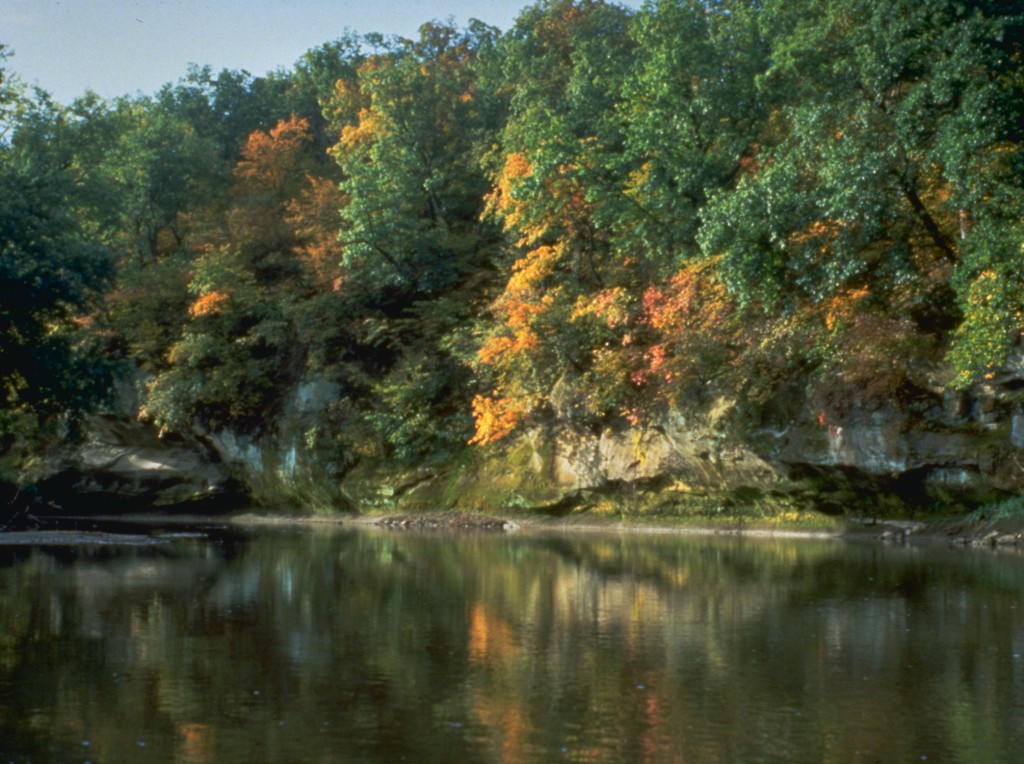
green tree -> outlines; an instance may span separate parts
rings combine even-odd
[[[993,215],[1005,221],[1008,198],[993,206],[993,194],[1015,196],[1012,162],[998,157],[1006,149],[1010,96],[996,74],[1005,21],[944,0],[876,3],[846,0],[801,5],[766,3],[761,13],[770,35],[772,65],[759,80],[776,136],[763,147],[756,172],[742,175],[735,187],[716,193],[704,216],[701,243],[708,254],[722,254],[726,280],[741,296],[787,307],[822,300],[846,288],[867,283],[889,291],[888,299],[919,302],[937,296],[927,282],[949,281],[939,272],[966,259],[974,231]],[[905,295],[907,281],[916,285],[916,295]]]
[[[480,164],[481,156],[494,142],[502,104],[481,72],[493,73],[496,30],[474,21],[464,30],[445,23],[424,24],[417,40],[373,40],[377,52],[360,65],[354,80],[341,80],[329,105],[334,123],[342,126],[341,139],[333,151],[341,172],[341,267],[338,294],[352,328],[340,375],[360,411],[369,451],[406,458],[455,443],[462,445],[468,437],[470,374],[463,352],[467,327],[490,278],[490,265],[498,239],[496,227],[480,220],[488,183]]]
[[[182,247],[186,238],[186,213],[200,208],[211,200],[219,164],[216,144],[200,136],[187,120],[149,99],[123,100],[117,104],[113,116],[117,138],[107,156],[104,168],[117,194],[116,202],[122,217],[119,227],[125,252],[141,261],[151,262]]]
[[[355,121],[344,128],[335,154],[343,172],[341,187],[350,200],[342,212],[345,228],[344,267],[358,278],[359,286],[381,296],[388,288],[400,300],[399,309],[416,299],[432,296],[455,285],[481,264],[481,228],[478,220],[487,183],[478,165],[480,140],[491,128],[487,104],[476,93],[474,63],[481,50],[491,45],[495,31],[481,25],[463,31],[449,25],[429,23],[421,27],[418,41],[394,40],[359,68],[353,102],[360,107]]]
[[[756,161],[731,186],[714,191],[701,214],[700,244],[707,256],[721,255],[721,275],[740,300],[786,318],[790,325],[812,330],[817,339],[808,343],[804,330],[789,336],[806,363],[865,370],[864,356],[843,349],[875,343],[875,358],[913,358],[906,351],[915,338],[939,343],[978,297],[975,281],[993,270],[1011,279],[1019,261],[1021,193],[1019,141],[1013,137],[1020,123],[1020,54],[1005,36],[1013,18],[987,11],[984,4],[845,0],[806,4],[764,3],[758,15],[769,45],[771,65],[756,81],[766,117]],[[965,383],[974,371],[1001,363],[1019,326],[1016,300],[996,300],[1004,340],[992,344],[992,310],[976,342],[973,321],[962,324],[954,360]],[[897,375],[906,374],[909,363],[900,362]]]
[[[636,62],[625,86],[623,114],[627,120],[625,155],[629,162],[618,175],[622,190],[614,221],[624,252],[628,251],[642,263],[648,263],[652,277],[667,276],[687,260],[701,256],[697,240],[709,194],[731,187],[757,164],[761,143],[769,139],[765,97],[756,84],[769,66],[769,45],[762,28],[760,4],[740,0],[708,4],[694,0],[663,0],[645,7],[632,24],[632,34],[636,41]]]
[[[99,306],[98,301],[111,276],[111,262],[105,249],[92,238],[74,211],[75,177],[62,165],[51,162],[52,156],[36,156],[14,145],[0,143],[0,463],[5,480],[47,441],[73,430],[78,418],[106,394],[108,378],[100,349],[90,339],[87,329]],[[7,93],[7,99],[21,96]]]

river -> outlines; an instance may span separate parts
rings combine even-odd
[[[198,533],[172,533],[147,546],[0,547],[0,762],[218,762],[697,762],[1018,762],[1024,747],[1024,555],[823,540],[778,540],[639,534],[390,532],[367,529],[286,529],[210,527]]]

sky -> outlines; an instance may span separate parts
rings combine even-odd
[[[26,83],[43,88],[64,104],[90,89],[105,98],[137,93],[150,94],[185,75],[189,64],[210,65],[214,70],[243,69],[260,76],[278,68],[290,69],[308,49],[340,37],[348,30],[361,34],[371,32],[414,37],[419,26],[428,20],[453,18],[461,26],[472,17],[506,30],[529,0],[252,0],[0,0],[0,41],[13,55],[4,66]]]

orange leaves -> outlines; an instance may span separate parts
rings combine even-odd
[[[481,346],[477,355],[480,362],[485,365],[494,366],[515,361],[517,356],[528,354],[540,346],[540,338],[532,327],[533,321],[547,311],[553,301],[553,295],[546,295],[537,301],[530,301],[514,294],[506,293],[494,306],[495,313],[503,320],[503,324],[508,333],[492,335]]]
[[[290,119],[281,121],[268,133],[257,131],[251,134],[242,150],[242,157],[235,169],[235,176],[239,183],[239,190],[244,191],[251,189],[268,190],[280,190],[297,175],[301,178],[300,167],[312,141],[307,120],[292,115]]]
[[[219,290],[213,290],[204,293],[197,298],[189,308],[189,314],[194,318],[198,318],[213,315],[220,313],[230,299],[228,294]]]
[[[826,327],[831,331],[835,329],[837,325],[849,323],[856,313],[859,305],[869,294],[868,288],[863,287],[858,289],[848,289],[837,294],[829,300],[826,307],[825,320]]]
[[[224,218],[227,224],[222,241],[243,256],[246,268],[268,287],[275,290],[303,288],[311,281],[324,290],[329,290],[340,274],[341,246],[337,238],[342,225],[340,211],[347,200],[338,187],[336,168],[317,154],[307,119],[292,116],[280,121],[269,132],[254,131],[243,146],[241,158],[234,168],[233,203]]]
[[[840,236],[844,229],[850,228],[852,224],[841,219],[826,218],[814,222],[802,230],[794,232],[790,238],[794,244],[811,247],[821,255],[828,255],[835,240]]]
[[[740,345],[734,303],[718,277],[716,259],[687,264],[665,282],[650,285],[640,297],[634,287],[622,284],[577,294],[573,304],[566,304],[570,289],[551,285],[549,275],[565,260],[564,246],[536,247],[516,264],[504,295],[492,306],[502,331],[486,340],[478,352],[478,361],[493,372],[495,380],[491,395],[480,396],[473,402],[478,431],[471,443],[491,443],[508,435],[535,412],[525,401],[562,411],[570,402],[576,415],[621,415],[634,424],[653,408],[674,403],[690,384],[726,364]],[[552,388],[538,384],[551,364],[562,365],[565,358],[572,358],[576,371],[561,375],[558,385],[569,386],[558,396],[567,402],[555,404]]]
[[[468,442],[472,444],[484,445],[498,441],[512,432],[525,418],[528,412],[527,407],[520,401],[489,396],[477,395],[472,402],[473,415],[476,423],[476,433]]]
[[[509,181],[524,177],[529,177],[532,173],[532,166],[523,154],[514,152],[507,156],[503,174],[504,180]]]
[[[544,280],[553,270],[561,255],[562,247],[541,247],[528,253],[513,265],[513,272],[502,295],[496,300],[492,307],[495,314],[502,319],[504,325],[516,338],[503,348],[504,352],[522,352],[534,349],[539,344],[539,340],[531,329],[534,320],[548,310],[554,302],[558,290],[544,291]],[[496,351],[500,337],[487,342],[480,351],[480,360],[486,364],[494,364],[501,357]]]
[[[523,181],[534,176],[536,168],[523,153],[512,152],[506,156],[505,164],[493,190],[486,197],[485,215],[494,215],[501,219],[504,229],[517,237],[516,244],[520,247],[534,247],[543,242],[558,240],[566,244],[573,241],[578,244],[585,237],[582,232],[592,232],[591,216],[593,212],[592,205],[586,201],[586,191],[575,176],[578,166],[572,163],[562,163],[552,170],[543,182],[541,189],[528,197],[519,191]]]
[[[685,265],[665,283],[648,287],[641,300],[639,327],[645,330],[648,344],[630,375],[631,382],[637,386],[653,384],[674,384],[684,379],[697,377],[712,366],[708,359],[725,357],[734,338],[734,304],[716,273],[717,259],[712,259]],[[632,344],[632,334],[625,338]]]
[[[478,358],[482,364],[494,366],[512,356],[523,354],[535,349],[539,346],[539,338],[536,333],[525,327],[516,330],[512,337],[504,336],[489,337],[478,351]]]
[[[339,264],[342,258],[343,247],[337,234],[342,227],[340,211],[347,199],[333,178],[308,176],[308,186],[287,204],[287,219],[294,229],[297,240],[295,250],[306,267],[321,286],[328,287],[337,281],[340,275]]]
[[[544,362],[537,356],[543,350],[541,337],[535,324],[550,311],[562,291],[558,289],[544,290],[544,283],[555,267],[562,253],[561,246],[544,246],[531,251],[513,265],[513,271],[505,290],[491,307],[499,326],[483,343],[477,353],[478,363],[497,370],[499,390],[517,388],[520,375],[527,369]],[[482,444],[497,441],[512,432],[527,416],[527,407],[502,396],[477,396],[473,402],[473,411],[476,422],[476,435],[469,443]]]
[[[650,286],[641,299],[646,323],[656,331],[673,334],[684,334],[717,326],[726,320],[733,310],[732,302],[724,285],[718,278],[716,271],[717,259],[711,259],[686,265],[671,277],[666,286]]]

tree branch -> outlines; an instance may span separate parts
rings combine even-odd
[[[956,251],[941,231],[938,225],[924,204],[913,185],[905,176],[902,181],[904,194],[920,221],[936,245],[950,263],[955,264],[958,260],[958,255]]]

